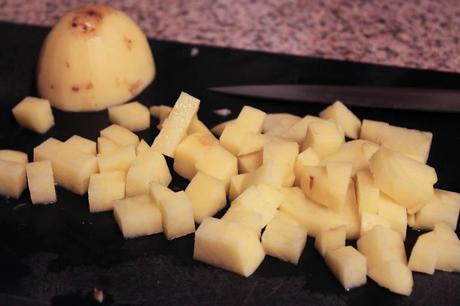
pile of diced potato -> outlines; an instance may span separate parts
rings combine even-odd
[[[393,126],[383,122],[358,119],[342,102],[336,102],[316,116],[308,115],[302,118],[289,114],[269,114],[249,106],[243,107],[237,118],[219,125],[210,130],[196,116],[201,101],[183,92],[173,107],[152,106],[150,113],[159,120],[160,131],[151,146],[132,132],[148,128],[150,123],[149,109],[137,102],[109,108],[109,118],[114,124],[100,131],[100,136],[95,142],[76,135],[64,141],[51,138],[34,148],[34,162],[28,163],[25,153],[8,150],[0,150],[0,194],[18,198],[28,184],[32,203],[56,203],[54,183],[79,195],[88,194],[89,210],[93,212],[112,211],[124,238],[131,238],[163,232],[168,240],[195,233],[194,259],[249,277],[257,269],[266,254],[297,265],[306,245],[307,235],[315,237],[315,247],[345,289],[365,285],[368,276],[383,287],[400,294],[410,295],[413,287],[412,271],[433,274],[435,270],[460,271],[460,241],[455,233],[460,207],[460,194],[433,188],[438,179],[435,170],[427,164],[432,138],[432,133]],[[185,190],[175,192],[167,187],[173,180],[164,156],[174,158],[173,171],[190,181]],[[408,259],[404,245],[407,227],[431,231],[420,235]],[[28,108],[16,106],[22,110],[17,122],[32,129],[42,117],[34,107],[34,116],[28,116]],[[227,206],[227,198],[231,204],[220,219],[212,217]],[[48,108],[43,108],[46,112],[48,127],[52,126]],[[357,248],[346,244],[348,240],[357,240]]]

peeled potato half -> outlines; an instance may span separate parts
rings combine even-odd
[[[38,64],[37,75],[37,82],[39,94],[50,101],[53,106],[66,111],[92,111],[105,109],[109,106],[125,102],[140,93],[155,77],[155,66],[152,53],[145,35],[135,22],[122,12],[106,5],[88,5],[67,12],[52,29],[46,39],[42,48]]]

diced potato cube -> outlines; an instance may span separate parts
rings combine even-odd
[[[242,174],[252,172],[254,171],[262,165],[263,159],[263,151],[259,151],[247,154],[238,156],[238,173]]]
[[[413,286],[413,279],[412,274],[408,267],[404,264],[397,260],[392,260],[384,263],[378,266],[369,269],[368,273],[369,277],[373,279],[376,283],[392,292],[408,296],[411,294]]]
[[[244,127],[253,133],[261,133],[263,125],[266,117],[266,113],[260,110],[250,106],[245,105],[242,109],[239,114],[235,122],[237,124]]]
[[[120,125],[132,131],[139,131],[147,129],[150,125],[150,113],[148,108],[142,104],[138,102],[132,102],[121,105],[113,106],[108,108],[108,113],[110,122],[116,124]]]
[[[320,162],[320,158],[319,157],[314,151],[312,148],[307,148],[307,149],[300,153],[297,157],[295,164],[295,177],[296,175],[295,184],[296,186],[300,186],[302,171],[303,171],[303,167],[308,166],[318,166]]]
[[[264,145],[267,141],[267,139],[264,135],[255,133],[248,130],[245,126],[239,125],[235,123],[228,123],[225,127],[220,137],[220,145],[236,156],[244,155],[262,150]]]
[[[207,134],[199,133],[195,133],[186,136],[179,144],[176,149],[174,158],[174,162],[173,166],[176,173],[185,178],[191,180],[196,173],[196,164],[199,160],[207,157],[207,153],[209,149],[219,143],[214,137]]]
[[[185,190],[185,192],[191,201],[193,209],[194,218],[196,223],[200,223],[207,217],[213,216],[215,214],[226,205],[226,194],[224,182],[216,178],[201,172],[198,172],[193,178]]]
[[[453,230],[457,229],[457,225],[460,209],[460,194],[438,189],[434,189],[434,195],[415,215],[414,228],[421,229],[433,229],[435,225],[442,222],[450,225]]]
[[[174,158],[176,149],[182,139],[186,136],[187,130],[193,118],[196,114],[200,105],[200,101],[184,92],[182,92],[179,97],[170,113],[163,123],[160,132],[152,144],[152,148],[165,155]]]
[[[97,140],[98,153],[103,154],[112,152],[121,147],[121,146],[117,144],[111,140],[105,137],[98,137]]]
[[[193,215],[193,208],[190,200],[184,191],[179,191],[168,197],[162,198],[158,203],[162,215],[163,229],[167,239],[170,240],[184,236],[189,234],[195,232],[195,225]]]
[[[163,231],[161,213],[159,209],[155,204],[149,195],[139,195],[136,196],[114,201],[113,204],[113,209],[114,217],[125,239],[155,234]]]
[[[272,141],[265,144],[263,150],[263,163],[271,162],[275,163],[279,166],[283,173],[283,186],[288,187],[292,186],[294,182],[295,178],[294,168],[299,151],[299,146],[297,142],[279,141]]]
[[[364,212],[376,214],[378,213],[378,203],[380,195],[380,191],[374,184],[372,175],[368,169],[364,169],[356,172],[356,186],[355,184],[359,208],[359,212],[360,214]]]
[[[136,155],[140,155],[142,153],[150,150],[151,149],[150,147],[145,140],[141,139],[141,140],[137,146],[136,149]]]
[[[266,115],[263,126],[262,131],[265,135],[276,136],[282,137],[288,129],[301,120],[301,117],[287,113],[271,113]]]
[[[126,195],[131,196],[148,193],[149,191],[149,186],[151,182],[156,182],[165,186],[169,185],[172,179],[169,169],[164,156],[159,152],[149,149],[149,150],[137,156],[129,168],[126,178]]]
[[[73,136],[66,140],[65,143],[72,146],[77,150],[81,151],[81,152],[95,156],[97,152],[97,148],[96,142],[90,140],[83,137],[77,135],[73,135]]]
[[[352,165],[348,163],[336,162],[330,162],[326,164],[326,171],[327,173],[329,190],[328,195],[327,206],[333,210],[337,212],[341,212],[343,210],[348,189],[351,178],[352,169]]]
[[[12,109],[13,114],[16,120],[20,125],[24,127],[32,130],[38,133],[43,134],[47,132],[54,124],[54,119],[52,111],[50,104],[48,100],[31,97],[26,97],[18,104]]]
[[[3,149],[5,150],[0,150],[0,160],[7,161],[15,162],[23,164],[26,164],[28,161],[28,156],[26,153],[19,151],[15,150],[11,150]]]
[[[419,236],[415,244],[412,249],[409,261],[408,266],[411,271],[421,272],[429,274],[433,274],[435,270],[438,257],[438,253],[436,241],[436,236],[434,232],[430,232]]]
[[[167,187],[161,184],[156,182],[152,182],[150,185],[150,195],[154,201],[157,205],[166,198],[175,194],[176,193]]]
[[[267,254],[285,261],[297,264],[306,244],[307,235],[307,231],[288,215],[279,212],[268,224],[262,236],[262,244],[266,253]]]
[[[370,169],[373,175],[376,186],[383,192],[394,200],[399,204],[407,208],[409,213],[416,213],[433,195],[433,185],[437,180],[437,176],[435,170],[431,167],[382,146],[370,159]]]
[[[401,236],[403,240],[405,240],[407,227],[407,211],[405,207],[399,205],[392,200],[388,197],[383,194],[381,194],[379,198],[378,207],[378,215],[382,217],[387,220],[393,230],[397,231]]]
[[[345,246],[346,234],[346,226],[340,226],[340,227],[333,229],[324,230],[319,232],[315,239],[315,246],[319,253],[324,257],[328,251],[337,249],[341,247]]]
[[[275,163],[267,162],[254,171],[250,173],[244,178],[243,183],[242,189],[243,191],[250,187],[254,185],[265,184],[277,188],[281,187],[283,182],[283,174],[281,168]]]
[[[322,163],[335,162],[344,162],[352,164],[352,175],[354,176],[358,171],[368,169],[369,165],[369,159],[378,148],[379,146],[369,141],[365,140],[358,139],[343,143],[334,153],[328,155],[322,159]]]
[[[367,270],[366,257],[364,256],[352,246],[344,246],[327,252],[325,258],[326,263],[339,281],[346,290],[360,286],[365,284],[367,280]]]
[[[266,225],[264,221],[264,217],[260,211],[258,211],[239,205],[241,206],[231,206],[227,211],[222,218],[222,220],[239,224],[249,229],[255,233],[260,237],[261,231]]]
[[[279,189],[274,187],[270,185],[261,183],[257,185],[257,189],[262,199],[266,201],[271,207],[275,207],[278,209],[282,203],[285,199],[284,195],[279,190]]]
[[[443,223],[437,223],[434,229],[434,232],[436,236],[436,247],[438,251],[438,256],[436,264],[436,269],[449,272],[460,272],[460,241],[458,238],[456,233],[451,229],[450,225]]]
[[[227,191],[229,188],[230,180],[233,176],[238,174],[238,169],[237,158],[230,153],[221,146],[216,144],[207,151],[206,156],[202,156],[202,158],[196,162],[195,166],[197,170],[214,177],[224,182]]]
[[[324,157],[337,151],[341,145],[345,142],[345,138],[342,130],[338,127],[336,123],[328,121],[322,121],[320,122],[313,122],[308,125],[308,129],[305,138],[304,142],[302,144],[302,150],[303,150],[311,146],[320,157]]]
[[[48,160],[45,161],[33,162],[26,165],[26,170],[29,192],[30,190],[30,196],[33,204],[48,204],[53,203],[57,201],[56,195],[52,163]]]
[[[115,143],[120,146],[127,146],[132,145],[137,146],[139,142],[139,137],[135,134],[126,128],[116,124],[112,124],[112,125],[100,131],[100,135],[103,137],[107,138]]]
[[[127,172],[130,167],[136,158],[135,147],[133,144],[128,146],[120,147],[111,152],[105,153],[101,153],[97,155],[97,159],[99,167],[99,170],[101,173],[106,172],[110,172],[119,170]]]
[[[419,161],[419,162],[426,163],[429,155],[432,139],[432,133],[426,132],[389,125],[388,123],[370,120],[363,120],[361,130],[360,138],[372,141],[387,148],[403,154]]]
[[[250,230],[235,223],[217,219],[211,217],[204,220],[200,225],[195,234],[194,253],[193,258],[206,263],[247,277],[254,273],[263,260],[265,256],[264,250],[257,235]]]
[[[24,164],[11,161],[0,160],[0,195],[1,195],[18,199],[21,195],[27,185],[26,172]]]
[[[198,119],[197,115],[195,115],[192,119],[190,124],[187,130],[187,134],[202,133],[206,134],[215,138],[213,134],[212,133],[203,122]]]
[[[315,116],[307,115],[299,121],[294,124],[288,129],[287,129],[282,137],[288,140],[294,141],[300,144],[304,141],[305,137],[310,124],[314,122],[322,122],[327,120],[325,120]],[[301,151],[303,151],[304,147],[303,146]]]
[[[322,111],[318,116],[322,118],[328,120],[332,120],[342,127],[344,131],[346,136],[353,139],[357,139],[359,137],[361,126],[361,122],[358,117],[351,112],[341,101],[337,101]]]
[[[85,194],[88,190],[89,179],[92,174],[97,172],[98,166],[97,158],[88,154],[75,150],[73,147],[53,138],[50,138],[38,146],[34,148],[34,161],[50,160],[52,162],[54,177],[57,184],[77,194],[81,195]]]
[[[360,237],[364,235],[371,230],[376,226],[381,226],[389,228],[391,227],[389,221],[386,219],[376,214],[371,213],[363,212],[360,217],[361,222],[360,229]]]
[[[91,175],[89,183],[88,193],[89,209],[91,213],[106,211],[113,209],[114,200],[124,199],[125,195],[125,173],[122,171],[114,171],[108,172],[95,174]]]
[[[243,182],[248,175],[247,173],[245,174],[241,174],[233,176],[230,180],[230,184],[228,196],[230,201],[232,201],[240,195],[243,190]]]
[[[346,195],[344,207],[342,212],[338,213],[344,222],[346,226],[346,239],[358,239],[360,234],[361,221],[360,219],[356,197],[355,192],[354,182],[352,180],[349,185],[348,190]]]

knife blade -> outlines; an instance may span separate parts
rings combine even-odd
[[[356,86],[314,85],[254,85],[232,86],[215,87],[207,88],[211,91],[224,94],[256,98],[297,102],[330,103],[339,100],[348,105],[352,105],[365,107],[418,110],[433,111],[460,112],[460,90],[442,89],[435,89],[400,87]]]

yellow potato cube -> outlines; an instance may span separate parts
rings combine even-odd
[[[173,167],[176,173],[185,178],[191,180],[195,176],[196,172],[196,164],[199,160],[207,157],[207,153],[209,149],[219,143],[214,137],[207,134],[199,133],[195,133],[186,136],[179,144],[176,149],[174,158],[174,162]]]
[[[73,147],[53,138],[50,138],[38,146],[34,148],[34,161],[50,160],[52,163],[55,182],[59,185],[77,194],[82,195],[88,191],[89,180],[91,175],[97,172],[98,166],[98,162],[96,157],[76,150]]]
[[[369,277],[373,279],[376,283],[392,292],[408,296],[411,294],[413,286],[413,279],[412,274],[408,267],[404,264],[397,260],[393,260],[384,263],[381,265],[374,267],[368,271]]]
[[[307,149],[300,153],[297,157],[295,164],[295,184],[296,186],[300,186],[302,171],[303,173],[303,167],[308,166],[318,166],[320,163],[320,159],[318,155],[316,154],[312,148],[307,148]]]
[[[157,205],[166,198],[175,194],[176,193],[167,187],[161,184],[156,182],[152,182],[150,185],[150,195],[154,201]]]
[[[387,148],[405,155],[425,164],[429,155],[432,139],[432,133],[411,129],[389,125],[388,123],[370,120],[363,120],[361,130],[360,138],[372,141]]]
[[[243,125],[239,125],[234,122],[226,125],[220,137],[220,145],[236,156],[244,155],[262,150],[264,145],[267,141],[267,137],[263,135],[252,132]]]
[[[24,164],[11,161],[0,160],[0,195],[1,195],[18,199],[21,195],[27,185],[26,172]]]
[[[263,162],[263,151],[258,151],[251,153],[247,154],[238,156],[238,173],[242,174],[252,172],[261,166]]]
[[[168,116],[163,123],[159,134],[154,140],[151,148],[167,156],[174,158],[176,149],[180,142],[185,137],[191,121],[196,114],[200,105],[200,101],[184,92],[182,92]]]
[[[265,256],[264,250],[257,235],[250,230],[235,223],[225,221],[213,218],[206,218],[200,225],[195,234],[194,251],[193,257],[197,260],[241,275],[247,277],[254,273],[257,268],[262,262]]]
[[[162,198],[158,203],[161,212],[163,225],[163,230],[167,239],[170,240],[184,236],[189,234],[195,232],[195,225],[193,215],[193,207],[190,200],[184,191],[179,191],[168,197]]]
[[[340,227],[333,229],[324,230],[319,232],[315,239],[315,247],[322,256],[324,257],[328,251],[337,249],[341,247],[345,246],[346,234],[346,226],[340,226]]]
[[[112,152],[121,147],[122,146],[120,146],[111,140],[105,137],[98,137],[97,140],[98,153],[103,154]]]
[[[266,226],[263,219],[264,217],[261,212],[242,206],[231,206],[224,215],[221,219],[225,221],[239,224],[256,233],[259,238],[261,234],[261,230]]]
[[[271,162],[275,163],[279,166],[283,173],[283,186],[288,187],[292,186],[294,182],[295,178],[295,174],[294,169],[297,157],[299,154],[299,147],[298,143],[294,142],[282,141],[272,141],[265,144],[263,150],[263,163]]]
[[[352,180],[349,185],[345,200],[344,209],[338,214],[342,219],[346,226],[346,239],[358,239],[360,234],[361,222],[359,214],[355,191],[354,183]]]
[[[326,253],[325,258],[326,263],[336,277],[345,289],[349,289],[361,286],[365,284],[367,280],[367,270],[366,257],[361,254],[358,250],[351,246],[344,246],[331,250]]]
[[[137,146],[139,142],[139,137],[135,134],[126,128],[116,124],[112,124],[112,125],[100,131],[100,135],[110,140],[120,146],[127,146],[132,145]]]
[[[245,173],[247,174],[242,174],[236,175],[231,177],[228,196],[230,201],[232,201],[240,195],[243,190],[243,185],[244,181],[249,174]]]
[[[326,164],[326,171],[328,180],[328,184],[329,190],[328,195],[327,206],[333,210],[337,212],[341,212],[343,210],[347,193],[351,178],[352,165],[348,163],[334,162],[330,162]]]
[[[367,169],[363,169],[356,173],[356,192],[358,201],[359,209],[360,214],[364,212],[376,214],[378,213],[378,203],[380,195],[379,189],[375,186],[371,172]]]
[[[365,235],[365,234],[371,230],[376,226],[381,226],[389,228],[391,227],[389,221],[386,219],[376,214],[364,212],[360,215],[361,226],[360,224],[360,237]]]
[[[323,121],[319,122],[313,122],[308,125],[308,129],[306,134],[305,139],[301,146],[302,151],[307,148],[312,147],[314,150],[321,158],[333,153],[336,152],[345,141],[345,138],[342,130],[338,127],[336,123],[328,121]]]
[[[33,162],[26,165],[26,170],[29,192],[30,190],[30,196],[33,204],[48,204],[53,203],[57,201],[56,195],[54,179],[53,171],[51,162],[48,160],[46,161]]]
[[[137,156],[135,160],[132,163],[127,172],[126,181],[126,195],[131,196],[148,193],[150,184],[152,182],[156,182],[165,186],[169,185],[172,179],[169,169],[164,156],[159,152],[149,149],[149,150]]]
[[[287,130],[295,124],[301,120],[301,117],[287,113],[272,113],[266,115],[263,126],[262,131],[265,135],[276,136],[283,137]]]
[[[267,254],[280,259],[294,264],[298,264],[299,259],[305,247],[307,238],[307,231],[293,219],[287,215],[279,212],[268,224],[262,236],[262,244],[266,253]]]
[[[243,191],[250,187],[250,186],[262,184],[266,184],[271,186],[277,188],[281,187],[283,182],[283,174],[281,168],[277,164],[270,162],[264,164],[254,171],[250,173],[244,178],[243,183],[242,189]]]
[[[31,97],[26,97],[18,104],[12,109],[13,114],[16,120],[20,125],[24,127],[32,130],[38,133],[43,134],[47,132],[54,124],[54,119],[52,111],[50,104],[48,100]]]
[[[460,272],[460,242],[455,232],[451,228],[448,224],[443,223],[439,223],[435,226],[434,231],[436,238],[436,248],[438,251],[438,256],[436,264],[436,269],[449,272]]]
[[[328,120],[332,120],[336,122],[344,131],[346,136],[353,139],[357,139],[359,137],[361,126],[361,122],[358,117],[351,112],[341,101],[337,101],[325,109],[321,113],[320,111],[319,117]]]
[[[136,155],[141,155],[139,154],[143,153],[147,151],[150,151],[151,148],[150,147],[145,140],[141,139],[141,140],[137,146],[136,149]]]
[[[307,115],[299,121],[294,124],[288,129],[284,132],[283,138],[289,140],[294,141],[300,144],[304,141],[305,138],[310,124],[314,122],[322,122],[327,120],[325,120],[315,116]],[[301,151],[303,151],[304,148],[303,147]]]
[[[400,205],[406,207],[409,213],[416,213],[433,195],[433,185],[437,180],[436,172],[433,168],[382,146],[372,157],[370,161],[370,169],[373,175],[375,185],[383,192],[394,200]]]
[[[11,150],[3,149],[5,150],[0,150],[0,160],[7,161],[15,162],[23,164],[26,164],[28,161],[28,156],[26,153],[19,151],[15,150]]]
[[[124,127],[131,131],[139,131],[144,130],[150,127],[150,113],[148,108],[142,104],[138,102],[131,102],[122,105],[118,105],[114,106],[108,108],[108,113],[110,122]]]
[[[224,182],[216,178],[201,172],[198,172],[193,178],[185,190],[185,192],[189,198],[192,204],[194,218],[195,222],[199,224],[207,217],[213,216],[215,214],[226,205],[226,191]]]
[[[90,140],[83,137],[77,135],[73,135],[73,136],[66,140],[65,143],[72,146],[77,150],[82,152],[88,154],[95,156],[97,152],[97,148],[96,142]]]
[[[163,231],[161,213],[159,209],[148,194],[146,195],[141,195],[113,201],[113,209],[114,217],[125,239],[155,234]]]
[[[206,174],[214,177],[224,182],[227,191],[229,188],[230,180],[233,176],[238,174],[238,169],[237,158],[221,146],[216,144],[207,151],[206,155],[196,162],[195,166],[197,171],[200,171]]]
[[[256,134],[261,132],[266,117],[266,113],[260,110],[247,105],[243,107],[235,121],[236,124],[244,127],[251,132]]]
[[[408,266],[411,271],[426,273],[432,275],[436,269],[436,265],[438,257],[438,252],[436,240],[436,236],[434,232],[430,232],[419,236],[415,244],[412,249],[409,261]]]
[[[353,167],[352,172],[353,177],[359,170],[368,169],[369,165],[369,159],[377,149],[378,151],[378,146],[368,141],[359,139],[346,142],[341,145],[336,152],[330,154],[322,159],[322,163],[335,162],[342,162],[351,163]]]
[[[460,209],[460,194],[438,189],[434,189],[434,196],[414,215],[415,221],[413,227],[417,229],[434,229],[435,225],[442,222],[450,225],[453,230],[457,229],[457,225]]]
[[[136,158],[135,147],[134,145],[127,145],[129,146],[120,147],[111,152],[105,153],[101,153],[97,155],[98,166],[101,173],[106,172],[110,172],[120,170],[126,173]]]
[[[187,130],[187,134],[202,133],[206,134],[215,138],[213,134],[212,133],[203,122],[198,119],[197,115],[195,115],[192,119],[190,124]]]
[[[392,200],[388,197],[383,194],[381,194],[379,198],[378,207],[378,215],[383,218],[387,220],[391,228],[400,234],[403,240],[405,240],[407,227],[407,209],[399,205]]]
[[[125,195],[125,173],[122,171],[114,171],[108,172],[95,174],[91,175],[89,183],[88,193],[89,209],[91,213],[106,211],[113,209],[114,200],[124,199]]]

